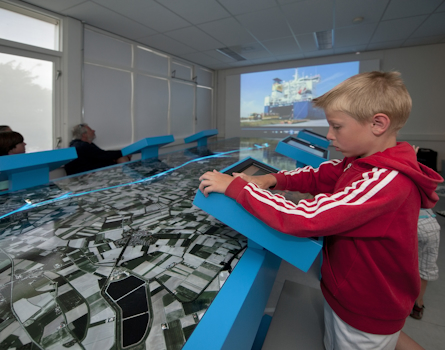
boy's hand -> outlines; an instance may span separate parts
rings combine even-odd
[[[203,194],[207,197],[209,193],[213,192],[224,193],[234,178],[229,175],[221,173],[215,170],[212,172],[207,172],[198,179],[201,181],[199,188]]]
[[[254,183],[257,185],[262,189],[268,189],[276,185],[276,179],[273,175],[267,174],[266,175],[250,176],[243,173],[233,173],[234,178],[235,177],[240,177],[244,180],[248,182]]]

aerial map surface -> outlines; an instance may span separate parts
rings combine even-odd
[[[137,161],[75,176],[58,179],[48,185],[0,195],[0,349],[136,349],[169,350],[182,348],[242,256],[247,246],[246,238],[196,207],[192,203],[199,184],[199,176],[206,171],[224,168],[246,157],[250,156],[280,169],[293,169],[295,162],[274,152],[274,141],[259,139],[233,139],[209,143],[208,148],[191,148],[161,155],[156,159]]]

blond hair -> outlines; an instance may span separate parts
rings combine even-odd
[[[412,105],[412,100],[402,80],[399,72],[384,72],[374,71],[355,75],[345,80],[323,95],[313,100],[313,105],[318,108],[333,111],[340,111],[346,113],[358,121],[364,123],[372,118],[375,114],[382,113],[387,115],[391,121],[390,128],[393,131],[397,131],[403,127],[409,116]]]

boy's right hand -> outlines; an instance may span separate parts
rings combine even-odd
[[[247,182],[255,183],[257,185],[262,189],[268,189],[271,187],[275,186],[277,182],[276,178],[272,175],[270,174],[254,176],[250,176],[243,173],[232,173],[233,177],[240,177]]]

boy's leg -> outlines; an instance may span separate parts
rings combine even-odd
[[[401,331],[396,345],[395,350],[425,350],[424,348],[417,343],[411,338],[402,331]]]
[[[390,335],[380,335],[363,332],[349,325],[340,319],[336,313],[332,310],[325,300],[324,306],[325,326],[324,346],[326,350],[356,349],[365,350],[373,350],[377,349],[382,350],[394,350],[399,338],[400,331]]]

